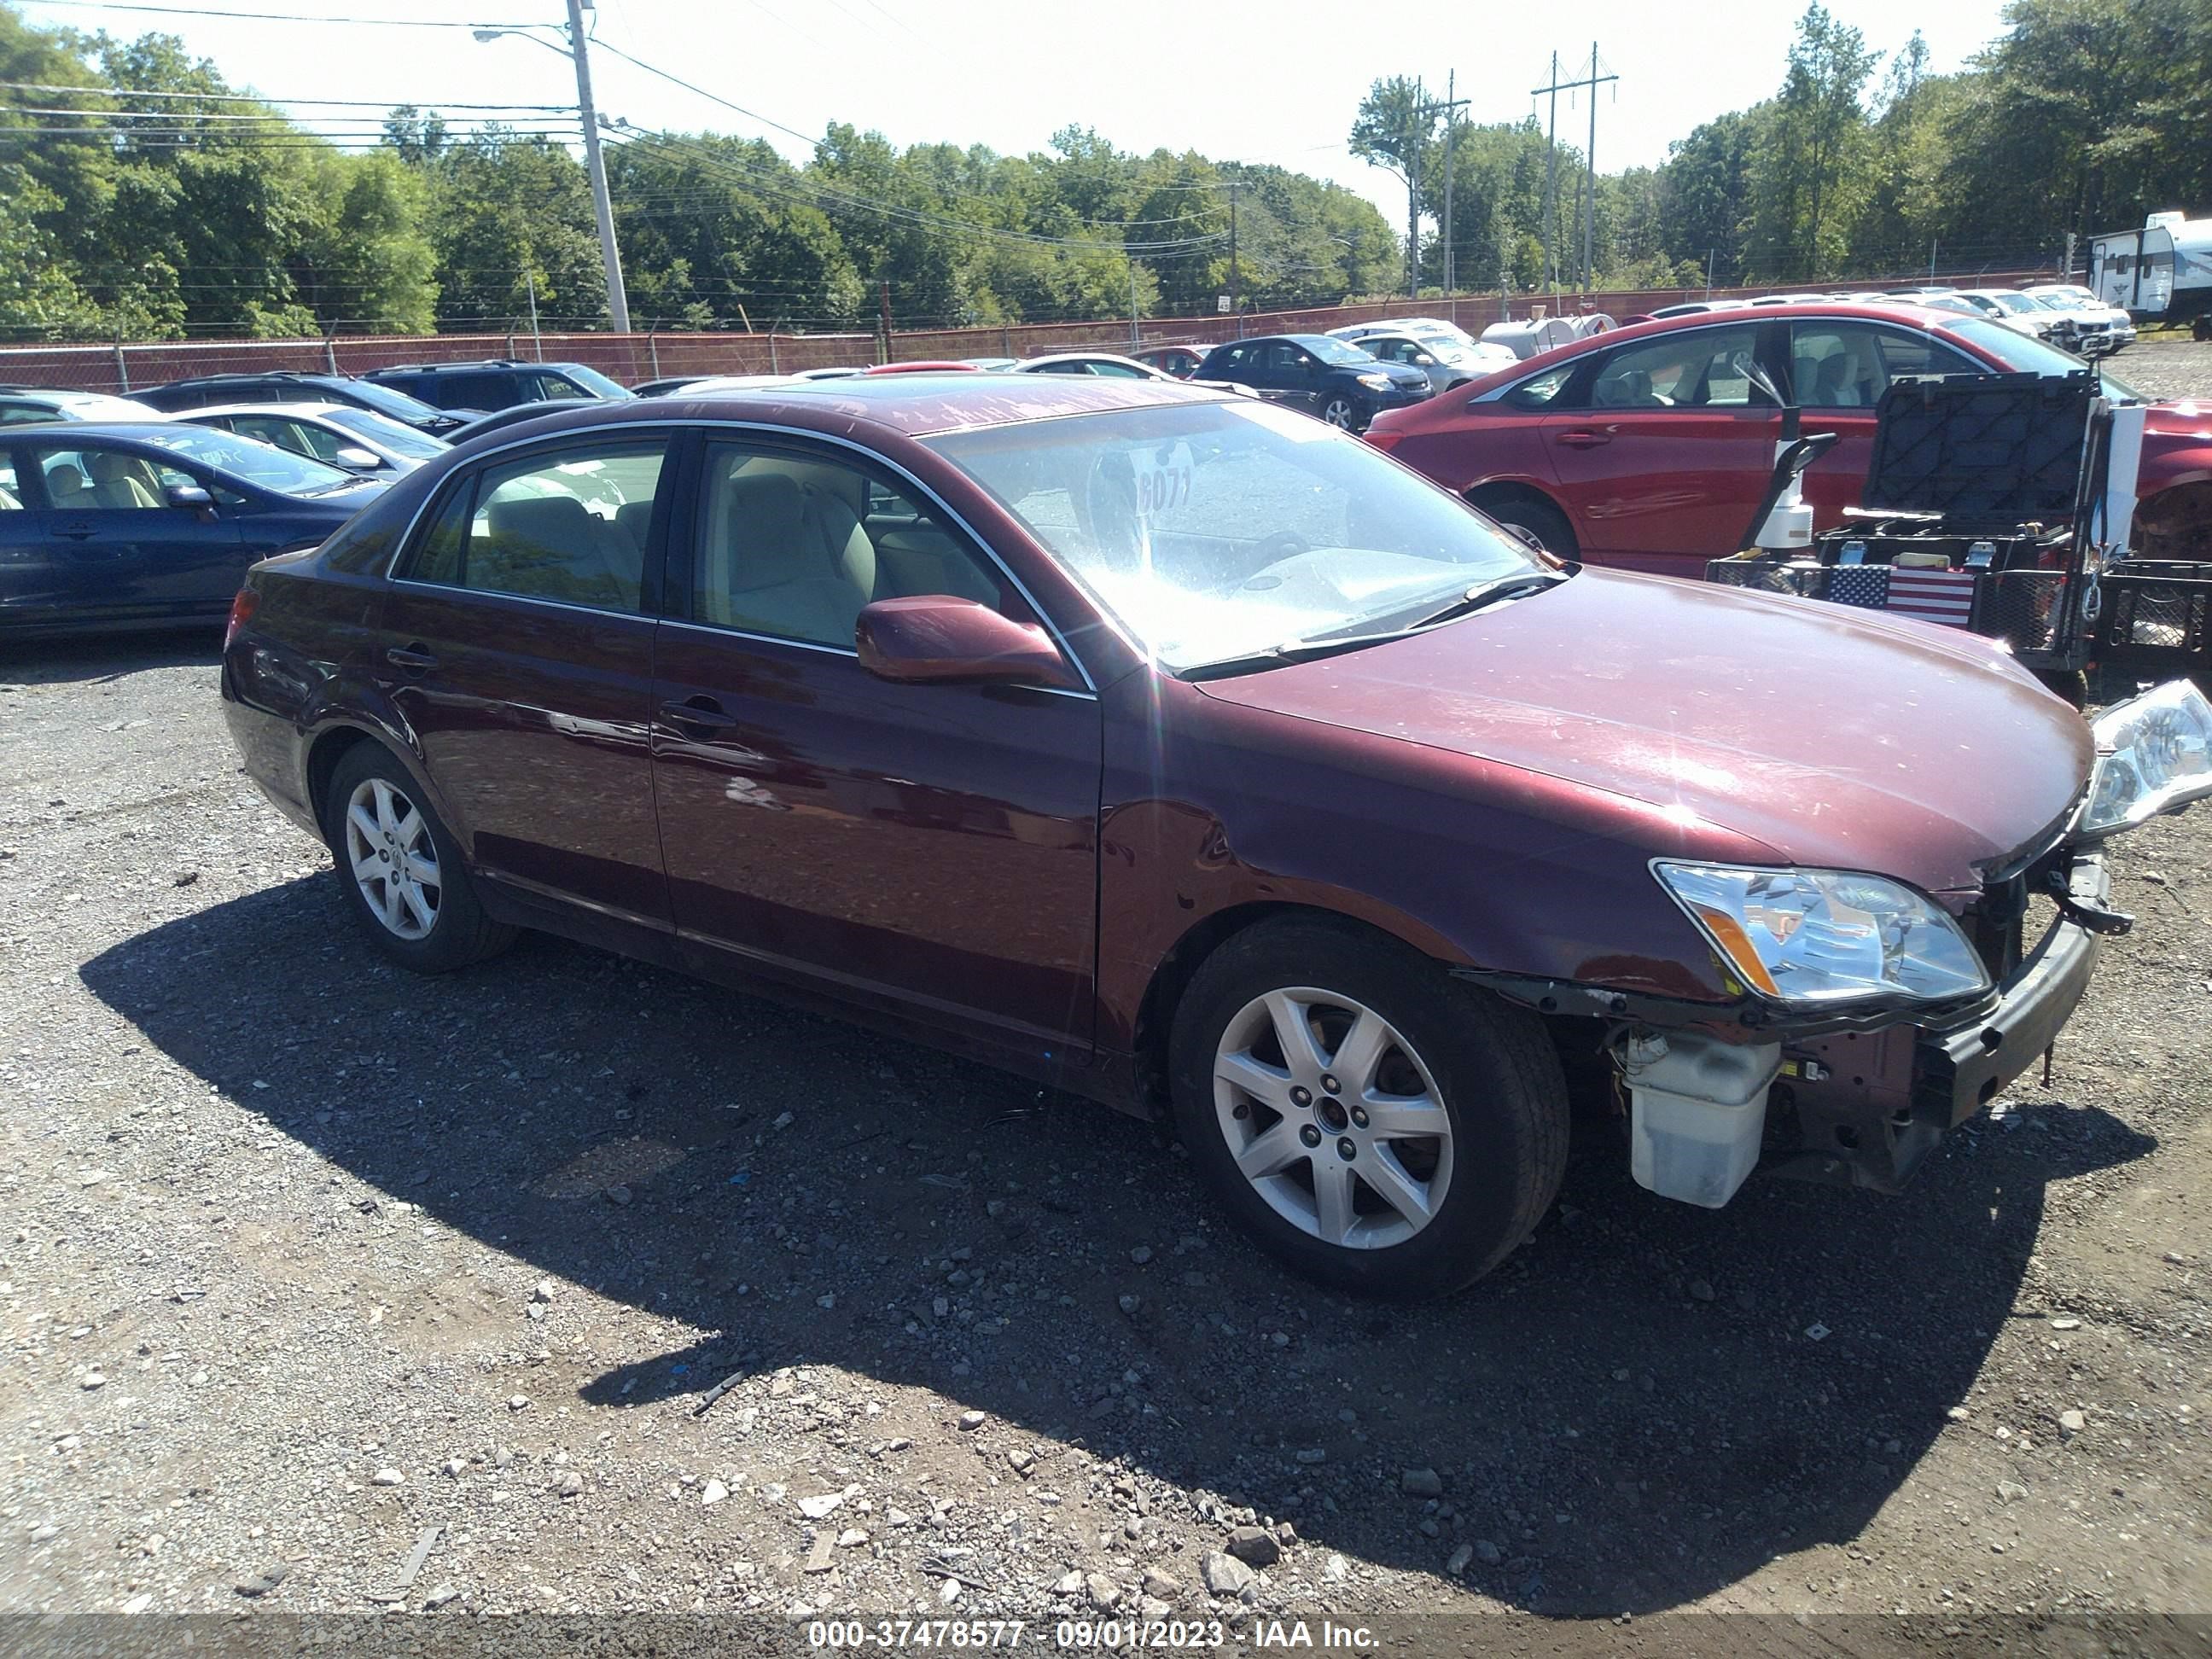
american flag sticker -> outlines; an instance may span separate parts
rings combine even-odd
[[[1887,607],[1892,571],[1885,565],[1838,566],[1829,569],[1825,596],[1830,602],[1862,608],[1878,610]]]
[[[1929,623],[1963,628],[1969,624],[1977,577],[1974,571],[1901,568],[1890,570],[1887,591],[1887,609],[1895,613]]]

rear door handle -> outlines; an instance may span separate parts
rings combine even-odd
[[[1563,446],[1581,448],[1595,447],[1611,442],[1610,434],[1586,429],[1572,429],[1559,433],[1557,441]]]
[[[419,672],[434,668],[439,659],[423,647],[419,641],[406,647],[389,647],[385,653],[386,660],[392,665],[407,671]]]
[[[712,696],[700,695],[681,702],[664,702],[660,706],[661,715],[674,725],[714,729],[728,728],[738,724],[738,716],[729,713]]]
[[[80,541],[91,538],[95,532],[95,526],[82,521],[63,524],[57,527],[54,533],[61,538]]]

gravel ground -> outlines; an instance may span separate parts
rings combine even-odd
[[[2212,1610],[2212,810],[2157,823],[2120,844],[2116,891],[2138,914],[2059,1046],[2051,1087],[2026,1086],[1956,1133],[1901,1199],[1759,1182],[1717,1214],[1652,1199],[1596,1133],[1582,1136],[1561,1201],[1523,1250],[1467,1296],[1413,1311],[1353,1305],[1285,1277],[1212,1219],[1179,1153],[1151,1128],[927,1052],[544,939],[461,976],[424,981],[379,965],[342,915],[325,854],[268,810],[240,775],[218,714],[208,640],[48,647],[0,661],[0,1612],[740,1611],[1015,1617],[1457,1613],[1611,1615],[1680,1609],[1972,1614]],[[2212,348],[2154,343],[2128,353],[2120,372],[2162,390],[2212,385]]]

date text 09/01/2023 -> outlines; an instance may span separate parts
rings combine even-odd
[[[1017,1649],[1022,1644],[1027,1620],[814,1620],[805,1627],[809,1644],[816,1649]],[[1123,1648],[1201,1649],[1223,1647],[1233,1633],[1221,1620],[1061,1620],[1052,1627],[1054,1644],[1060,1648],[1119,1650]],[[1244,1636],[1250,1648],[1364,1650],[1378,1645],[1369,1628],[1328,1620],[1256,1620]]]

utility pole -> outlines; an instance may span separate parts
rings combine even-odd
[[[534,271],[526,270],[528,295],[529,313],[536,359],[542,362],[544,359],[543,347],[534,283]]]
[[[1582,290],[1587,295],[1592,288],[1594,274],[1593,246],[1595,191],[1595,93],[1597,85],[1598,57],[1597,44],[1594,40],[1591,49],[1589,82],[1591,96],[1586,163],[1588,190],[1583,229]]]
[[[1407,276],[1409,298],[1418,301],[1419,283],[1419,197],[1422,129],[1420,124],[1431,118],[1431,108],[1419,81],[1416,81],[1416,101],[1408,112],[1408,125],[1404,133],[1408,201]]]
[[[1453,198],[1455,163],[1455,122],[1457,111],[1472,101],[1455,100],[1455,70],[1448,72],[1447,99],[1440,105],[1445,118],[1445,150],[1443,225],[1443,287],[1445,299],[1450,299],[1456,283],[1453,234]]]
[[[1592,96],[1589,131],[1589,153],[1586,156],[1587,201],[1583,204],[1583,229],[1581,285],[1586,293],[1590,286],[1595,209],[1595,92],[1598,85],[1619,81],[1618,74],[1600,75],[1597,45],[1593,41],[1589,76],[1572,82],[1560,82],[1556,52],[1553,55],[1553,70],[1549,84],[1532,90],[1532,95],[1551,95],[1551,130],[1547,179],[1546,258],[1556,290],[1558,276],[1553,264],[1550,243],[1556,197],[1556,99],[1559,92],[1588,88]]]
[[[607,304],[614,331],[624,334],[630,332],[630,322],[592,93],[586,39],[582,22],[583,0],[566,0],[570,48],[574,64],[584,143],[605,275]]]
[[[1137,295],[1134,262],[1124,257],[1128,273],[1131,331],[1130,341],[1133,352],[1138,349],[1140,343]]]
[[[1243,338],[1243,323],[1241,301],[1237,233],[1237,204],[1241,181],[1232,179],[1228,183],[1230,200],[1230,287],[1232,313],[1236,319],[1237,338]]]
[[[888,278],[880,283],[880,312],[882,342],[882,362],[887,363],[891,361],[891,346],[892,317]]]
[[[1552,53],[1550,85],[1538,90],[1550,94],[1547,134],[1547,155],[1542,230],[1544,278],[1547,293],[1557,293],[1557,272],[1553,259],[1553,240],[1556,216],[1556,112],[1559,70],[1557,52]]]

